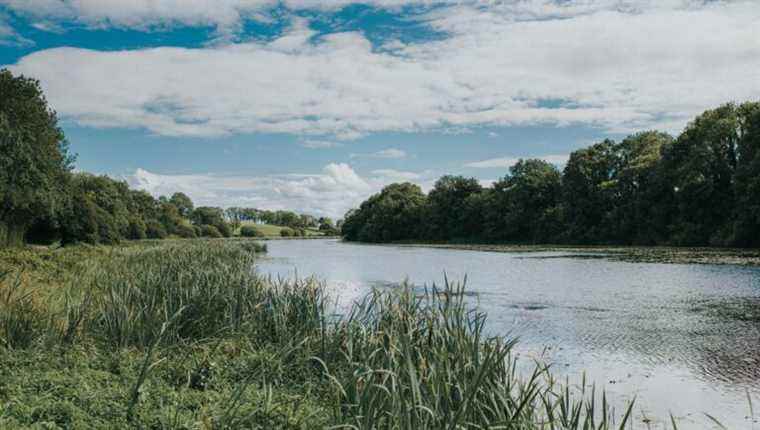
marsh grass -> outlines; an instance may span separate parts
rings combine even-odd
[[[3,287],[0,291],[0,344],[9,349],[27,348],[38,337],[41,324],[40,317],[35,301],[34,290],[28,288],[22,281],[21,272],[13,276],[7,273],[0,273],[0,283]]]
[[[632,426],[632,402],[616,415],[603,392],[581,380],[580,388],[571,388],[571,382],[557,383],[548,367],[538,362],[528,374],[519,371],[511,353],[515,341],[485,334],[486,315],[468,305],[464,285],[451,284],[419,290],[403,284],[398,290],[374,290],[344,315],[336,317],[324,285],[314,279],[289,281],[258,276],[253,269],[256,255],[265,249],[251,241],[198,240],[93,249],[89,258],[75,263],[63,252],[42,266],[55,271],[66,262],[60,279],[35,272],[29,277],[6,273],[0,283],[0,337],[0,428],[22,428],[44,423],[63,428],[191,428],[495,429],[608,429]],[[25,283],[24,279],[50,280],[37,287]]]

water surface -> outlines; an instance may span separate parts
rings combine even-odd
[[[490,332],[520,337],[516,350],[525,364],[535,357],[552,364],[555,372],[579,384],[582,374],[604,388],[619,408],[636,395],[636,419],[640,424],[651,420],[651,428],[663,428],[671,413],[682,421],[681,428],[711,428],[703,412],[708,412],[732,429],[753,429],[746,392],[760,405],[760,323],[742,318],[741,308],[760,305],[760,269],[735,266],[692,265],[618,262],[600,258],[576,258],[563,252],[503,253],[461,250],[351,244],[333,240],[285,240],[268,242],[269,254],[256,265],[260,273],[283,277],[314,276],[325,281],[342,306],[346,306],[374,287],[395,289],[404,279],[417,286],[443,283],[444,275],[453,280],[467,279],[467,290],[472,294],[471,301],[487,313]]]

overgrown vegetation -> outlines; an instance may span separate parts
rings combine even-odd
[[[449,285],[439,289],[374,292],[343,316],[335,316],[323,285],[314,280],[287,282],[258,277],[251,268],[260,246],[245,240],[211,240],[203,241],[159,241],[106,248],[82,246],[56,250],[28,250],[25,257],[2,255],[3,278],[0,289],[0,428],[274,428],[439,429],[510,428],[531,429],[622,428],[631,423],[631,407],[614,414],[603,396],[583,381],[581,389],[555,384],[547,368],[537,363],[534,373],[520,376],[510,355],[513,342],[484,334],[485,316],[467,306],[461,286]]]
[[[619,142],[607,140],[571,153],[563,172],[541,159],[520,160],[503,179],[484,189],[475,178],[445,176],[439,179],[427,196],[414,184],[392,184],[347,214],[341,231],[348,240],[379,242],[406,240],[455,241],[482,243],[544,243],[760,247],[760,102],[738,105],[728,104],[701,114],[676,138],[660,132],[651,131],[635,134]]]

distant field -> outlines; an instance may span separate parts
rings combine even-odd
[[[274,225],[262,224],[258,224],[252,221],[245,221],[241,222],[241,226],[247,225],[252,226],[258,230],[263,233],[264,236],[274,236],[279,237],[281,230],[289,227]],[[307,236],[320,236],[324,234],[316,229],[306,229]],[[240,230],[239,228],[234,232],[235,236],[240,234]]]

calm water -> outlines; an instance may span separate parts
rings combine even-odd
[[[349,244],[332,240],[285,240],[268,242],[269,256],[258,263],[258,272],[284,277],[313,275],[325,281],[344,307],[373,287],[394,288],[405,279],[416,285],[442,284],[445,272],[450,280],[466,279],[474,303],[488,313],[488,327],[494,333],[518,335],[520,341],[517,350],[524,363],[535,357],[553,364],[555,372],[579,383],[583,372],[621,406],[635,394],[637,421],[652,420],[652,428],[662,428],[670,413],[683,420],[681,428],[711,428],[702,412],[708,412],[733,429],[760,428],[749,416],[747,390],[760,406],[760,324],[724,317],[715,309],[760,306],[760,269],[725,266],[628,263],[596,259],[573,258],[559,253],[530,253],[524,254]]]

